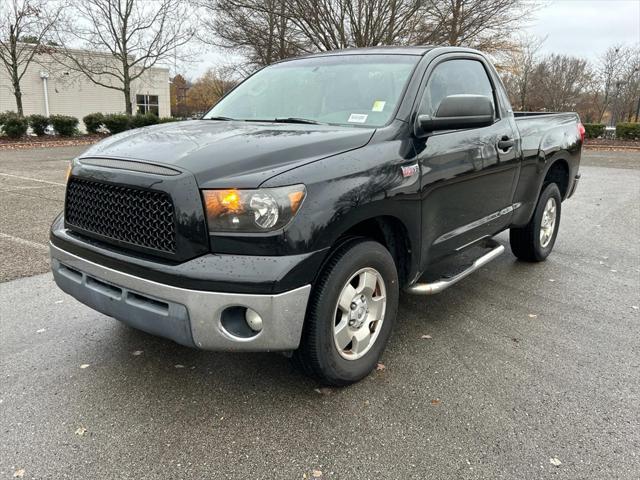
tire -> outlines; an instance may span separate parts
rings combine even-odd
[[[558,233],[561,214],[561,196],[558,187],[554,182],[544,188],[540,195],[533,215],[529,223],[523,227],[510,228],[510,244],[513,254],[521,260],[531,262],[540,262],[545,260],[552,251]],[[555,212],[552,219],[548,207],[553,204]]]
[[[293,361],[307,374],[330,386],[345,386],[360,380],[369,374],[375,367],[387,343],[396,319],[399,294],[398,275],[394,261],[388,250],[378,242],[360,239],[355,239],[338,248],[324,267],[311,293],[299,349],[293,353]]]

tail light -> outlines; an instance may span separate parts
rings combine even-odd
[[[578,132],[580,136],[581,140],[581,142],[584,142],[586,131],[585,127],[584,126],[580,121],[578,124]]]

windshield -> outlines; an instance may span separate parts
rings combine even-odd
[[[252,121],[304,120],[321,123],[349,125],[381,126],[387,124],[394,112],[408,78],[420,57],[405,55],[341,55],[294,60],[272,65],[263,69],[246,80],[214,106],[203,118],[223,117],[233,119]]]

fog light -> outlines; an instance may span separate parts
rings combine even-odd
[[[248,325],[252,330],[256,332],[260,332],[263,327],[263,323],[262,319],[258,313],[251,309],[247,308],[245,315],[245,319]]]

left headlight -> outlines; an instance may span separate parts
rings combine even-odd
[[[209,231],[214,232],[266,232],[279,229],[287,225],[298,211],[305,197],[305,185],[295,185],[285,187],[257,189],[253,190],[227,189],[223,190],[202,190]]]

